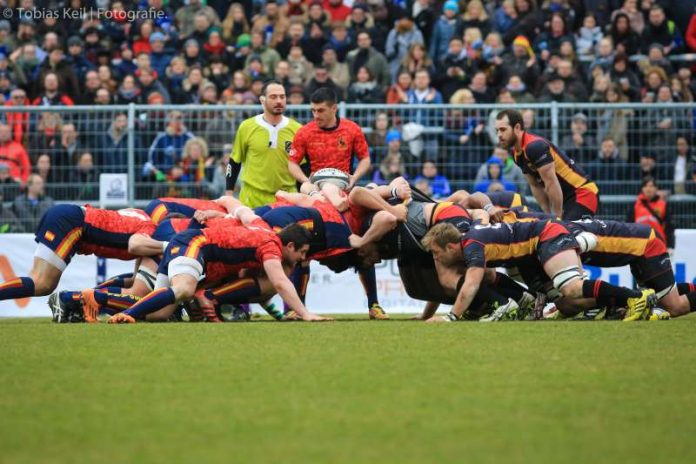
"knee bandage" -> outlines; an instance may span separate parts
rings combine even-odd
[[[558,290],[560,290],[566,285],[576,280],[583,280],[585,275],[581,269],[577,266],[569,266],[559,271],[554,275],[553,279],[553,287]]]
[[[147,268],[142,267],[138,269],[136,276],[135,274],[135,279],[140,281],[144,283],[150,291],[154,290],[157,279],[156,273]]]

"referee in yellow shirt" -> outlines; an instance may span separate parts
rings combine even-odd
[[[242,122],[237,131],[226,175],[227,195],[233,193],[238,176],[242,170],[240,200],[243,204],[252,208],[266,205],[275,201],[275,193],[279,190],[296,192],[296,183],[288,169],[288,154],[295,134],[302,127],[300,123],[285,116],[286,96],[284,86],[277,81],[271,80],[264,84],[260,98],[264,110],[262,114],[249,118]]]

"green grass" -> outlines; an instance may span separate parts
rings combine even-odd
[[[43,320],[0,320],[0,463],[150,462],[339,463],[481,462],[500,463],[637,463],[696,462],[696,393],[696,317],[677,320],[648,323],[594,322],[499,323],[495,324],[461,323],[432,326],[410,321],[369,322],[358,321],[323,324],[277,323],[218,324],[56,325]]]

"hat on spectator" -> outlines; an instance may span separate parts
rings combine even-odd
[[[5,20],[0,20],[0,31],[4,31],[9,32],[11,29],[11,25],[9,21]]]
[[[533,50],[530,42],[528,38],[522,35],[518,35],[513,41],[513,46],[521,46],[525,48],[529,56],[535,56],[535,54]]]
[[[215,26],[209,28],[206,34],[206,38],[208,38],[214,33],[218,33],[218,35],[222,36],[222,32],[220,27]]]
[[[81,38],[77,36],[72,36],[68,39],[67,44],[68,47],[75,46],[75,45],[82,46],[83,44],[83,42]]]
[[[391,143],[393,141],[401,141],[401,134],[398,130],[394,129],[391,130],[390,129],[386,135],[386,136],[385,140],[387,144]]]
[[[164,34],[160,32],[154,32],[150,35],[149,39],[149,43],[152,43],[156,41],[160,41],[164,42],[166,39]]]
[[[237,48],[247,47],[251,45],[251,36],[248,34],[241,34],[237,39],[237,40],[236,44]]]
[[[460,12],[459,11],[459,5],[457,1],[455,0],[448,0],[444,3],[443,8],[443,12],[448,11],[448,10],[453,11],[456,13]]]
[[[322,48],[322,53],[329,50],[336,51],[336,47],[332,44],[330,43],[326,43]]]
[[[547,82],[551,82],[559,80],[563,80],[563,77],[555,71],[554,71],[549,74],[549,76]]]
[[[572,119],[573,121],[578,120],[582,120],[583,122],[587,122],[587,117],[584,113],[580,112],[574,114]]]
[[[368,6],[362,3],[357,3],[353,5],[352,9],[354,10],[359,9],[365,11],[369,10],[368,9]]]

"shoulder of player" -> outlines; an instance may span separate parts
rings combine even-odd
[[[362,127],[355,122],[351,120],[343,118],[341,119],[340,120],[340,127],[345,129],[354,130],[362,132]]]

